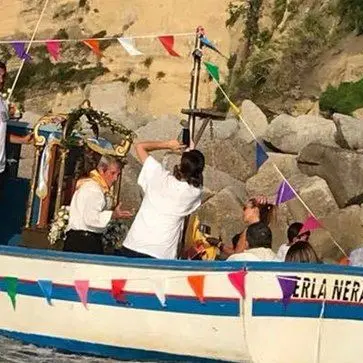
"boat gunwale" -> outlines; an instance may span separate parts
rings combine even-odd
[[[250,271],[293,272],[318,273],[328,273],[341,275],[345,274],[359,276],[363,276],[363,267],[336,265],[314,264],[277,262],[219,261],[202,261],[180,260],[151,259],[135,258],[132,259],[119,256],[105,255],[94,255],[50,250],[46,250],[0,245],[0,255],[30,258],[35,258],[52,261],[63,262],[92,264],[110,266],[128,267],[146,269],[172,270],[187,271],[238,271],[242,269],[246,269]]]

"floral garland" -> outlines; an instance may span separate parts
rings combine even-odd
[[[48,239],[51,245],[54,245],[57,241],[64,240],[66,236],[65,232],[69,221],[69,211],[70,207],[68,206],[62,206],[58,211],[52,224],[51,225],[50,231],[48,235]]]

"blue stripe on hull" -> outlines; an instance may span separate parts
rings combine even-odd
[[[175,313],[181,313],[202,315],[223,316],[238,317],[240,314],[240,308],[239,299],[228,298],[206,298],[206,303],[202,304],[193,296],[167,296],[167,307],[162,307],[157,297],[153,294],[126,292],[126,296],[127,304],[119,303],[111,296],[111,292],[107,290],[95,289],[89,288],[88,303],[93,304],[116,307],[168,312]],[[68,301],[81,303],[75,289],[73,286],[58,285],[54,284],[52,292],[52,299]],[[45,298],[36,282],[24,281],[19,280],[17,288],[17,293],[22,295]],[[0,290],[6,291],[4,280],[0,279]]]
[[[55,348],[59,350],[68,352],[98,356],[124,360],[161,361],[167,361],[171,362],[175,361],[192,362],[224,362],[220,360],[168,353],[155,351],[150,351],[139,349],[135,349],[87,342],[70,339],[33,334],[11,331],[0,329],[0,335],[13,339],[19,340],[25,343],[33,344],[38,346]]]
[[[254,298],[253,303],[252,315],[258,317],[284,317],[307,318],[319,318],[320,316],[323,301],[316,301],[300,300],[302,301],[291,300],[285,308],[284,304],[279,300],[255,299]],[[342,303],[330,301],[325,302],[325,308],[323,317],[326,319],[362,320],[363,320],[363,304]]]

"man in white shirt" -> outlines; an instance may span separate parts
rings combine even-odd
[[[8,105],[2,97],[1,94],[3,91],[6,77],[7,73],[6,65],[2,62],[0,62],[0,197],[4,185],[5,179],[6,157],[6,150],[5,150],[7,138],[7,123],[9,119]],[[25,143],[29,143],[32,141],[33,135],[31,134],[25,136],[21,136],[10,134],[9,137],[9,142],[17,144]]]
[[[276,257],[275,253],[271,250],[272,244],[272,232],[268,226],[261,222],[251,224],[247,229],[246,234],[246,248],[244,252],[231,255],[226,261],[275,261]]]
[[[184,217],[191,214],[200,206],[201,202],[203,180],[204,158],[203,154],[197,150],[186,151],[182,155],[180,165],[175,166],[173,174],[168,171],[155,159],[148,153],[157,150],[180,150],[184,147],[176,140],[168,141],[150,141],[140,142],[135,145],[137,155],[143,166],[138,179],[138,183],[143,190],[144,196],[141,206],[120,251],[120,255],[127,257],[140,257],[166,259],[176,259],[178,244],[181,238],[184,222]]]
[[[103,254],[102,234],[111,219],[129,218],[132,216],[130,212],[121,210],[120,205],[117,206],[114,211],[110,210],[106,210],[106,194],[110,193],[110,188],[118,178],[121,168],[118,160],[109,156],[102,156],[96,170],[91,171],[90,177],[79,181],[71,202],[66,237],[63,250],[70,252],[79,252],[99,254]]]

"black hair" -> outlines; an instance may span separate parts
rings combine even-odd
[[[292,223],[288,228],[287,235],[289,243],[293,243],[294,238],[300,236],[300,232],[303,227],[303,224],[299,222],[294,222],[296,223]],[[305,231],[307,232],[303,234],[308,234],[306,235],[310,236],[310,231]]]
[[[274,205],[269,203],[262,203],[264,204],[258,203],[258,202],[256,198],[252,198],[248,200],[248,203],[250,203],[252,208],[257,208],[259,209],[259,213],[260,221],[267,225],[268,226],[271,222],[273,218],[275,209]]]
[[[236,249],[237,246],[241,235],[241,233],[237,233],[239,234],[234,235],[232,239],[233,248]]]
[[[271,248],[272,246],[272,234],[271,230],[267,225],[262,222],[252,223],[247,229],[246,234],[246,239],[248,243],[249,248],[260,248],[258,247]]]
[[[321,263],[314,249],[310,243],[305,241],[298,241],[295,243],[289,248],[285,258],[285,262],[309,263]]]
[[[199,187],[203,186],[203,172],[205,164],[205,159],[203,154],[198,150],[190,150],[182,154],[180,165],[174,167],[174,176],[179,180],[185,180],[189,184],[195,187]]]
[[[6,64],[4,62],[0,61],[0,69],[7,70]]]

